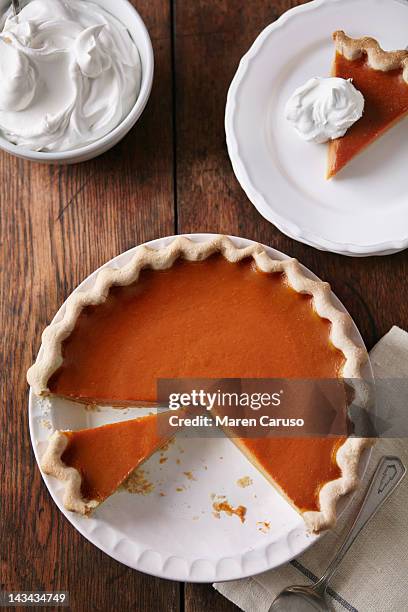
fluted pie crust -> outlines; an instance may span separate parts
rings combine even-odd
[[[396,70],[401,70],[404,81],[408,84],[408,50],[399,50],[387,51],[383,50],[377,40],[371,37],[364,37],[355,39],[346,35],[344,31],[336,31],[333,36],[336,52],[342,55],[349,60],[354,60],[366,56],[367,63],[372,69],[386,72]]]
[[[338,31],[333,34],[335,56],[332,67],[332,76],[348,79],[352,79],[354,85],[363,95],[366,101],[362,118],[353,125],[344,136],[329,142],[327,179],[336,175],[357,155],[400,121],[408,114],[408,50],[385,51],[374,38],[366,37],[355,39],[348,36],[342,31]]]
[[[118,488],[131,473],[138,468],[155,452],[164,446],[173,436],[166,413],[160,412],[138,418],[80,431],[55,431],[50,438],[45,452],[41,460],[41,468],[47,474],[52,475],[64,483],[64,491],[63,502],[66,509],[84,515],[88,515]],[[112,463],[112,455],[116,459]]]
[[[286,305],[291,302],[300,304],[302,299],[296,295],[312,296],[301,307],[307,314],[310,300],[310,325],[320,326],[327,331],[328,355],[341,355],[341,368],[335,375],[341,378],[361,380],[361,371],[367,353],[352,340],[352,319],[333,304],[330,286],[326,283],[310,279],[296,260],[272,260],[259,243],[240,249],[224,235],[202,242],[197,242],[179,236],[162,249],[156,250],[141,246],[127,265],[119,269],[107,268],[100,271],[92,288],[86,291],[77,291],[68,299],[62,318],[48,327],[43,333],[41,350],[38,359],[28,372],[28,382],[39,397],[58,393],[50,390],[50,383],[64,366],[64,343],[78,332],[77,324],[84,310],[109,303],[111,288],[120,295],[120,288],[137,287],[138,281],[154,288],[154,282],[170,282],[174,273],[178,278],[191,274],[191,285],[197,284],[196,273],[201,270],[205,276],[215,267],[222,275],[222,283],[211,284],[212,292],[229,284],[228,275],[241,274],[255,284],[256,299],[250,303],[262,304],[270,282],[277,295],[282,295]],[[321,461],[332,462],[333,479],[326,482],[316,482],[316,507],[299,508],[294,501],[294,486],[302,487],[301,477],[297,478],[307,461],[309,451],[315,453],[318,440],[310,440],[302,457],[294,457],[286,481],[274,481],[273,467],[266,471],[259,463],[259,455],[241,447],[248,458],[288,500],[303,517],[310,531],[319,532],[334,525],[336,521],[336,504],[339,497],[355,489],[358,483],[358,466],[362,450],[369,445],[369,440],[350,437],[333,444],[332,456],[322,454]],[[55,432],[42,464],[44,471],[64,481],[69,489],[70,510],[89,512],[94,506],[82,496],[79,471],[62,463],[64,432]],[[175,272],[159,277],[148,270],[163,271],[174,267]],[[229,378],[216,368],[213,378]],[[185,262],[203,262],[192,268]],[[279,444],[279,439],[271,438],[270,444]],[[248,378],[256,377],[250,367]],[[246,309],[250,295],[241,308]],[[203,299],[210,308],[212,301]],[[132,397],[135,402],[146,398]],[[120,317],[121,308],[114,315]],[[264,324],[260,314],[259,325]],[[194,378],[188,370],[187,377]],[[309,355],[313,357],[313,346]],[[238,266],[230,267],[227,262]]]

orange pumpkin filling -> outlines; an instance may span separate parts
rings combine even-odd
[[[357,155],[405,116],[408,112],[408,85],[402,77],[402,69],[389,71],[375,70],[368,65],[365,56],[350,61],[337,51],[334,61],[332,75],[336,77],[347,79],[351,78],[355,87],[362,93],[365,99],[364,112],[362,118],[353,125],[344,136],[329,143],[329,159],[328,178],[333,177]]]
[[[68,443],[61,459],[67,466],[76,468],[82,476],[82,494],[84,499],[102,501],[114,493],[130,473],[150,457],[156,450],[164,445],[174,434],[168,423],[168,416],[164,414],[153,414],[141,418],[110,424],[95,428],[71,432],[64,432],[68,439]]]
[[[131,286],[112,288],[105,303],[83,310],[71,335],[63,344],[63,364],[50,381],[50,390],[55,394],[87,402],[123,405],[140,401],[155,401],[157,378],[338,378],[345,361],[343,354],[333,346],[329,338],[330,323],[317,315],[310,296],[297,293],[289,286],[283,274],[267,274],[258,270],[252,259],[230,264],[219,254],[200,262],[176,261],[170,269],[155,271],[148,269],[142,271],[137,282]],[[243,450],[261,471],[277,484],[300,511],[317,509],[319,488],[326,482],[341,475],[334,457],[342,439],[291,439],[264,438],[242,440]],[[145,432],[140,436],[144,420],[107,427],[68,434],[71,440],[62,460],[80,471],[84,479],[84,496],[103,498],[112,493],[138,462],[160,444],[151,419],[146,425]]]
[[[341,472],[336,462],[336,454],[339,447],[345,442],[345,438],[324,438],[312,439],[294,438],[290,439],[250,438],[240,438],[236,440],[237,445],[266,478],[271,481],[296,508],[301,512],[319,510],[319,496],[320,490],[324,484],[335,479],[340,478]]]
[[[219,254],[201,262],[179,260],[168,270],[143,269],[136,284],[126,287],[112,287],[105,303],[83,310],[71,335],[63,344],[63,365],[50,381],[49,386],[53,393],[86,402],[121,404],[134,401],[154,402],[156,398],[156,381],[160,378],[330,378],[339,376],[344,360],[343,354],[334,347],[329,340],[330,323],[314,313],[311,297],[293,291],[282,274],[267,274],[258,270],[252,260],[231,264]]]

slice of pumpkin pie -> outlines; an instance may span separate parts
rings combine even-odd
[[[335,47],[335,55],[332,67],[332,76],[352,80],[354,86],[363,94],[365,101],[363,116],[350,128],[344,136],[329,142],[327,178],[332,178],[370,145],[407,116],[408,112],[408,50],[384,51],[374,38],[366,37],[355,39],[348,36],[342,31],[336,31],[333,35]]]
[[[44,472],[55,477],[64,482],[65,487],[63,501],[64,505],[68,510],[83,514],[88,514],[114,493],[130,474],[134,470],[139,467],[154,453],[171,439],[175,433],[168,420],[169,410],[163,413],[152,414],[138,418],[77,431],[55,431],[49,441],[47,449],[41,461],[41,467]]]

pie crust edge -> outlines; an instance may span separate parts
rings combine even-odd
[[[335,50],[349,60],[354,60],[365,54],[367,55],[367,62],[370,67],[376,70],[386,71],[402,69],[403,80],[408,84],[408,51],[404,50],[384,51],[377,40],[371,37],[364,37],[355,39],[346,35],[344,31],[340,30],[333,33],[333,38],[335,45]]]
[[[68,438],[62,431],[56,430],[51,436],[48,441],[48,445],[41,459],[41,468],[44,473],[53,476],[64,483],[63,504],[66,509],[79,514],[86,515],[99,505],[100,502],[96,500],[85,500],[82,496],[81,490],[82,476],[76,468],[70,467],[63,463],[62,456],[68,444]]]
[[[100,271],[92,288],[85,291],[77,291],[68,298],[64,314],[60,320],[48,326],[43,333],[41,350],[35,364],[28,370],[27,381],[38,396],[49,396],[48,382],[53,373],[62,365],[62,343],[74,329],[78,316],[84,307],[105,302],[111,286],[125,286],[136,282],[142,268],[169,269],[180,256],[191,261],[203,260],[216,253],[220,253],[229,261],[233,263],[251,256],[260,270],[268,273],[281,272],[285,274],[289,284],[295,291],[312,295],[315,310],[319,316],[331,322],[330,341],[346,356],[342,374],[344,378],[355,379],[357,383],[362,382],[362,368],[367,358],[366,350],[356,345],[352,338],[352,320],[349,315],[340,311],[334,304],[330,284],[313,280],[307,277],[297,259],[273,260],[259,243],[242,248],[236,247],[228,237],[221,235],[204,242],[196,242],[181,236],[176,238],[167,246],[161,249],[152,249],[143,245],[139,247],[129,263],[121,268],[105,268]],[[316,533],[333,526],[336,521],[336,505],[339,498],[355,489],[358,484],[358,465],[362,451],[371,444],[371,440],[362,438],[349,438],[337,451],[336,460],[341,472],[341,477],[322,486],[319,495],[320,511],[306,512],[302,514],[309,530]],[[52,475],[65,483],[63,503],[67,509],[83,514],[89,514],[98,504],[96,500],[85,501],[81,494],[81,474],[75,469],[67,466],[60,460],[69,440],[62,431],[54,431],[41,462],[41,469],[47,474]],[[361,394],[361,384],[356,384],[356,392]]]
[[[404,50],[384,51],[377,40],[371,37],[364,37],[355,39],[348,36],[342,29],[334,32],[332,36],[334,43],[335,51],[349,60],[354,60],[359,58],[365,53],[368,65],[375,70],[386,71],[402,69],[402,77],[408,86],[408,51]],[[328,144],[328,152],[326,176],[327,180],[331,179],[337,175],[344,167],[336,168],[336,161],[337,151],[342,139],[338,138],[330,141]],[[335,77],[335,58],[333,59],[331,75]],[[368,142],[359,152],[360,153],[372,143]],[[390,124],[387,129],[392,128],[394,124]],[[399,121],[400,118],[396,118],[395,123]]]

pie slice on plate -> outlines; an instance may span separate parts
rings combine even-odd
[[[105,268],[99,274],[92,289],[76,292],[68,299],[63,316],[45,330],[38,359],[28,372],[28,381],[37,395],[55,395],[87,403],[122,406],[156,402],[156,383],[159,378],[252,379],[256,378],[315,379],[359,379],[366,353],[353,342],[351,318],[334,307],[329,284],[309,279],[296,260],[272,260],[260,244],[238,249],[227,237],[221,236],[204,242],[195,242],[180,236],[160,251],[140,246],[130,263],[121,269]],[[305,519],[310,529],[318,531],[334,524],[337,499],[357,486],[357,469],[360,455],[368,441],[350,437],[343,438],[294,440],[289,445],[274,437],[240,445],[245,453],[292,503]]]
[[[166,444],[174,435],[174,429],[169,426],[168,411],[164,413],[152,414],[139,418],[77,431],[55,431],[51,437],[46,451],[40,464],[44,472],[54,476],[65,483],[63,505],[69,510],[83,514],[88,514],[108,497],[113,494],[129,475],[134,470],[147,460],[151,455]]]
[[[335,56],[332,68],[332,76],[348,79],[352,79],[354,86],[363,94],[365,101],[363,117],[353,125],[343,137],[330,141],[329,145],[327,178],[332,178],[341,170],[357,155],[405,117],[408,113],[408,51],[404,50],[394,51],[384,51],[375,39],[367,37],[356,39],[350,38],[342,31],[338,31],[333,34],[335,46]]]

